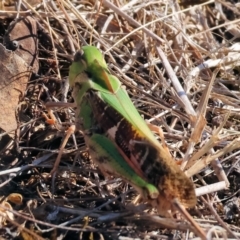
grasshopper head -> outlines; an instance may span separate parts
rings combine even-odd
[[[92,46],[83,46],[81,50],[82,55],[82,59],[85,61],[87,67],[87,71],[91,72],[91,71],[95,69],[93,69],[96,62],[103,68],[107,70],[108,68],[106,63],[102,54],[96,47]]]
[[[108,71],[107,65],[101,53],[96,47],[92,46],[84,46],[80,49],[82,50],[77,51],[74,57],[74,61],[70,67],[69,76],[69,81],[71,86],[73,86],[78,76],[84,73],[91,75],[97,75],[99,69],[104,69]]]
[[[90,88],[100,91],[105,91],[114,93],[117,89],[118,90],[121,84],[117,78],[111,75],[109,71],[106,63],[100,51],[96,47],[92,46],[83,46],[81,50],[80,50],[75,54],[73,63],[70,67],[69,76],[69,83],[72,88],[76,83],[80,83],[82,85],[86,85]]]

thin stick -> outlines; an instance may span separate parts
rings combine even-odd
[[[179,202],[178,199],[174,198],[173,203],[173,204],[180,213],[193,225],[195,229],[197,234],[202,238],[200,239],[207,239],[206,234],[200,227],[196,222],[186,210]]]

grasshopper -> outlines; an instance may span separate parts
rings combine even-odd
[[[196,203],[196,197],[193,184],[181,170],[166,148],[164,148],[154,135],[145,121],[140,115],[131,100],[127,92],[117,77],[111,74],[101,53],[96,47],[90,46],[83,46],[81,50],[76,53],[72,64],[69,71],[69,82],[71,87],[73,87],[73,97],[77,106],[76,115],[76,127],[84,133],[84,138],[90,154],[92,158],[104,174],[120,177],[132,185],[141,195],[146,200],[156,207],[161,215],[169,215],[169,210],[176,208],[181,211],[184,215],[195,227],[202,238],[205,238],[205,234],[193,220],[182,206],[187,207],[193,207]]]
[[[123,178],[139,191],[143,198],[151,202],[155,202],[160,213],[169,208],[172,199],[177,198],[184,207],[193,207],[196,203],[196,198],[194,188],[192,183],[179,168],[167,150],[163,148],[150,129],[133,104],[128,94],[116,76],[112,76],[101,53],[96,47],[90,46],[84,46],[75,56],[69,72],[69,80],[70,84],[73,88],[73,95],[77,108],[76,117],[77,121],[76,126],[84,132],[86,143],[90,150],[90,154],[103,172]]]

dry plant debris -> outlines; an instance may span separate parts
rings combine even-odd
[[[45,103],[49,101],[73,102],[67,79],[69,66],[76,51],[83,45],[90,44],[101,49],[113,74],[117,76],[126,87],[135,105],[146,120],[162,128],[167,147],[174,158],[179,161],[183,170],[194,181],[198,198],[198,205],[188,211],[206,233],[207,239],[240,239],[240,123],[240,94],[239,89],[240,37],[240,4],[236,1],[213,0],[207,1],[121,1],[70,1],[66,0],[46,1],[34,1],[2,1],[0,5],[0,26],[1,44],[16,47],[12,53],[1,45],[0,103],[1,108],[0,127],[5,131],[1,131],[0,150],[1,177],[0,190],[0,235],[6,239],[94,239],[197,239],[192,226],[178,215],[172,219],[161,218],[155,210],[144,203],[136,201],[137,194],[131,187],[120,179],[105,179],[88,154],[82,135],[77,131],[68,142],[55,178],[48,177],[55,160],[67,127],[74,123],[74,109],[57,109],[55,113],[59,123],[58,126],[47,125],[42,115],[46,111]],[[21,24],[22,19],[26,24],[21,25],[16,35],[10,32],[14,23]],[[23,80],[16,77],[26,72],[30,75]],[[6,72],[10,63],[14,71]],[[17,97],[11,94],[19,89]]]
[[[38,39],[37,38],[37,24],[34,18],[28,16],[25,18],[19,18],[11,23],[8,28],[4,36],[3,41],[4,47],[1,43],[0,48],[0,65],[2,70],[1,73],[0,87],[1,93],[0,100],[0,104],[2,111],[0,119],[0,126],[4,131],[9,132],[9,136],[14,134],[10,131],[17,129],[17,123],[16,114],[18,107],[19,99],[24,97],[25,91],[32,72],[38,72],[39,66],[37,56]]]

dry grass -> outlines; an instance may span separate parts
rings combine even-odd
[[[55,112],[59,122],[58,126],[47,125],[42,115],[47,101],[73,101],[67,83],[68,69],[74,54],[82,45],[91,44],[101,49],[112,73],[117,76],[126,87],[135,105],[144,117],[152,123],[162,127],[167,145],[174,158],[181,161],[187,175],[193,179],[198,197],[198,205],[189,212],[206,232],[208,239],[240,238],[240,165],[239,161],[240,139],[240,104],[239,81],[240,46],[238,42],[240,38],[240,5],[234,1],[210,1],[194,6],[188,5],[189,1],[174,4],[170,1],[110,1],[116,4],[114,9],[108,1],[74,1],[62,0],[41,2],[23,0],[19,13],[11,4],[1,11],[0,33],[3,37],[10,22],[17,16],[22,17],[31,15],[37,20],[39,42],[38,47],[40,68],[38,74],[33,76],[22,99],[18,114],[19,126],[13,139],[3,134],[0,144],[1,183],[0,194],[3,207],[0,212],[1,236],[11,239],[56,239],[60,235],[65,239],[197,239],[188,223],[182,219],[165,219],[158,216],[155,210],[142,203],[137,205],[133,203],[137,195],[131,187],[120,179],[105,179],[89,157],[82,135],[78,132],[70,139],[62,157],[62,161],[54,178],[48,177],[64,135],[63,129],[74,122],[74,109],[60,109]]]

